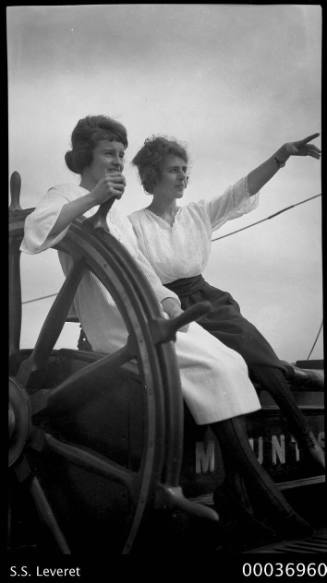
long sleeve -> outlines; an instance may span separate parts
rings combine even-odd
[[[227,188],[225,192],[220,197],[216,197],[205,203],[205,207],[211,226],[212,230],[216,230],[229,220],[237,218],[253,210],[258,205],[259,193],[255,195],[250,195],[248,188],[247,177],[243,177],[233,185]]]
[[[42,252],[62,240],[68,230],[69,226],[56,236],[50,238],[48,236],[56,222],[63,206],[67,203],[73,200],[70,191],[57,187],[51,187],[38,204],[34,210],[26,219],[25,224],[24,237],[21,246],[21,250],[29,254],[34,254]]]

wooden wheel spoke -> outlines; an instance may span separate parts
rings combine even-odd
[[[30,357],[21,364],[17,375],[17,379],[21,384],[26,385],[31,373],[45,365],[58,338],[64,325],[78,286],[84,273],[85,267],[83,260],[78,260],[73,266],[55,300],[49,312],[43,325],[34,349]]]
[[[87,402],[92,398],[95,398],[105,390],[108,390],[108,386],[104,387],[103,378],[109,383],[111,376],[124,364],[135,357],[128,342],[123,348],[111,355],[108,355],[90,364],[73,374],[59,385],[56,389],[52,390],[47,400],[46,408],[49,414],[57,414],[61,411],[66,411],[71,407],[75,409]]]
[[[70,554],[70,550],[60,527],[56,519],[50,504],[37,476],[34,475],[30,464],[27,455],[23,455],[15,465],[13,469],[19,483],[29,484],[29,490],[35,505],[36,509],[41,521],[45,524],[54,539],[59,550],[64,554]]]
[[[35,475],[31,482],[30,489],[31,495],[33,499],[38,513],[41,519],[49,529],[60,551],[64,554],[71,554],[66,540],[59,526],[43,489],[37,477]]]
[[[51,394],[51,389],[41,389],[34,393],[30,396],[31,412],[32,417],[45,409],[46,409],[49,397]]]
[[[11,202],[9,208],[10,211],[14,211],[21,210],[20,201],[21,182],[21,178],[20,174],[16,171],[14,171],[11,176],[10,179],[10,184]]]
[[[87,451],[78,446],[64,443],[46,432],[44,436],[47,445],[52,451],[60,455],[75,464],[99,475],[109,478],[126,486],[131,494],[134,492],[136,486],[138,474],[113,461],[99,455],[95,455],[93,452]]]

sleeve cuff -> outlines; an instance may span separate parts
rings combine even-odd
[[[240,214],[245,214],[253,210],[258,206],[259,202],[260,191],[253,195],[249,193],[248,186],[248,177],[246,176],[241,179],[235,186],[235,195],[239,197],[239,204],[237,210]]]
[[[181,304],[179,297],[174,293],[166,288],[164,291],[162,291],[158,292],[157,296],[160,302],[164,301],[166,299],[171,298],[176,299],[180,306]]]

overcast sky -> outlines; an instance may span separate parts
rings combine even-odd
[[[147,205],[150,199],[144,194],[130,160],[149,135],[162,133],[179,139],[187,146],[191,161],[191,179],[182,204],[222,193],[227,186],[246,174],[283,144],[321,130],[321,8],[317,5],[279,5],[125,4],[121,5],[27,6],[7,8],[9,127],[10,172],[17,169],[22,175],[22,207],[32,207],[52,184],[79,180],[65,168],[64,155],[70,145],[70,135],[79,118],[92,114],[108,114],[126,124],[129,136],[125,175],[129,184],[120,207],[127,213]],[[306,358],[322,321],[321,197],[256,227],[214,243],[210,261],[205,275],[211,283],[231,292],[240,304],[244,315],[259,327],[281,357],[292,361]],[[219,236],[265,217],[285,207],[321,192],[320,162],[310,158],[293,158],[262,190],[260,206],[251,214],[229,223],[214,236]],[[57,292],[62,277],[55,252],[50,251],[38,256],[22,257],[23,300]],[[50,305],[50,300],[25,305],[22,344],[29,347]],[[68,326],[59,343],[75,342],[76,333]],[[321,334],[311,358],[322,358],[323,351]]]

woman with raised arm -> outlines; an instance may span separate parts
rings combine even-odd
[[[222,445],[224,459],[229,479],[239,470],[258,497],[264,503],[274,528],[281,536],[293,536],[310,532],[311,528],[289,505],[266,472],[262,469],[249,445],[244,423],[244,415],[260,409],[260,403],[248,375],[247,366],[243,358],[193,322],[185,332],[177,331],[176,352],[180,373],[183,396],[196,424],[210,425]],[[72,134],[72,150],[66,153],[65,159],[69,169],[80,176],[80,184],[63,184],[52,187],[25,221],[25,235],[20,248],[27,253],[38,253],[58,243],[65,235],[72,221],[112,198],[121,198],[125,188],[125,180],[123,176],[124,155],[127,144],[127,132],[121,124],[105,116],[89,116],[79,121]],[[127,332],[121,316],[109,293],[91,274],[86,273],[80,283],[74,301],[75,310],[92,348],[97,351],[110,353],[120,348],[126,341]],[[106,217],[111,234],[125,246],[151,285],[163,311],[171,318],[183,313],[175,293],[164,286],[140,250],[130,222],[120,213],[116,201]],[[64,273],[68,273],[71,266],[71,258],[59,250],[59,257]],[[226,485],[227,492],[238,486],[233,483]]]
[[[254,325],[242,316],[239,305],[229,293],[216,288],[205,281],[202,275],[209,258],[212,234],[229,220],[239,217],[255,208],[258,203],[258,192],[286,163],[290,156],[309,156],[320,159],[320,150],[310,142],[320,134],[315,133],[302,140],[284,144],[264,162],[220,195],[210,200],[202,200],[178,207],[178,201],[183,195],[188,182],[188,155],[186,149],[178,142],[160,136],[147,139],[134,158],[144,190],[153,196],[149,206],[133,213],[129,216],[138,239],[140,247],[160,278],[163,284],[178,295],[183,309],[204,300],[212,303],[212,311],[197,322],[223,343],[241,354],[248,365],[251,378],[271,394],[287,418],[292,431],[305,451],[318,466],[325,468],[324,452],[309,429],[306,419],[297,406],[287,381],[295,376],[305,382],[309,374],[279,359],[270,345]]]

